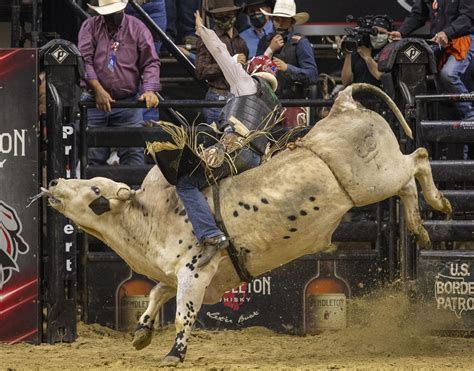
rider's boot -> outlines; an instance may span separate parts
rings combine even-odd
[[[209,262],[219,249],[220,250],[225,249],[229,246],[229,242],[225,235],[219,235],[217,236],[204,238],[201,244],[202,248],[202,255],[199,259],[198,263],[198,267],[202,267],[208,264]]]

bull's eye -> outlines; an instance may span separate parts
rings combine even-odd
[[[96,195],[100,195],[101,191],[100,193],[100,188],[96,186],[92,186],[91,189]]]

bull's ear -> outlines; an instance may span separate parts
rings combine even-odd
[[[100,196],[100,197],[96,199],[88,205],[96,215],[100,215],[111,210],[110,207],[110,203],[108,199],[103,196]]]

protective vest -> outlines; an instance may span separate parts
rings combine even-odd
[[[296,82],[292,79],[289,71],[278,71],[277,75],[278,83],[278,88],[275,94],[281,99],[290,99],[305,98],[304,90],[308,86],[300,82]],[[285,45],[273,56],[282,60],[286,63],[295,66],[299,66],[298,57],[297,59],[296,49],[300,39],[298,38],[286,42]],[[300,34],[294,32],[291,36],[305,37]]]
[[[237,97],[232,97],[223,108],[219,122],[219,129],[224,130],[230,125],[236,133],[246,137],[245,131],[254,131],[256,130],[269,131],[273,128],[275,121],[279,116],[281,111],[281,106],[269,83],[262,78],[254,76],[254,79],[258,82],[256,94]],[[269,140],[266,135],[261,135],[250,142],[251,148],[262,156],[265,152],[266,147]],[[242,124],[245,128],[239,126]]]

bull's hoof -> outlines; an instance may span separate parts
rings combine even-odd
[[[421,249],[426,249],[430,247],[431,245],[431,243],[430,238],[428,233],[424,227],[420,226],[417,231],[416,236],[417,234],[417,240],[418,244]]]
[[[181,361],[179,357],[168,355],[162,360],[162,361],[160,366],[165,367],[174,367],[178,365]]]
[[[451,219],[451,214],[453,213],[453,209],[451,204],[449,200],[443,196],[442,197],[443,207],[442,211]]]
[[[135,331],[134,336],[132,343],[132,344],[136,350],[140,350],[146,347],[151,343],[153,336],[153,331],[151,328],[147,327],[141,327]]]

